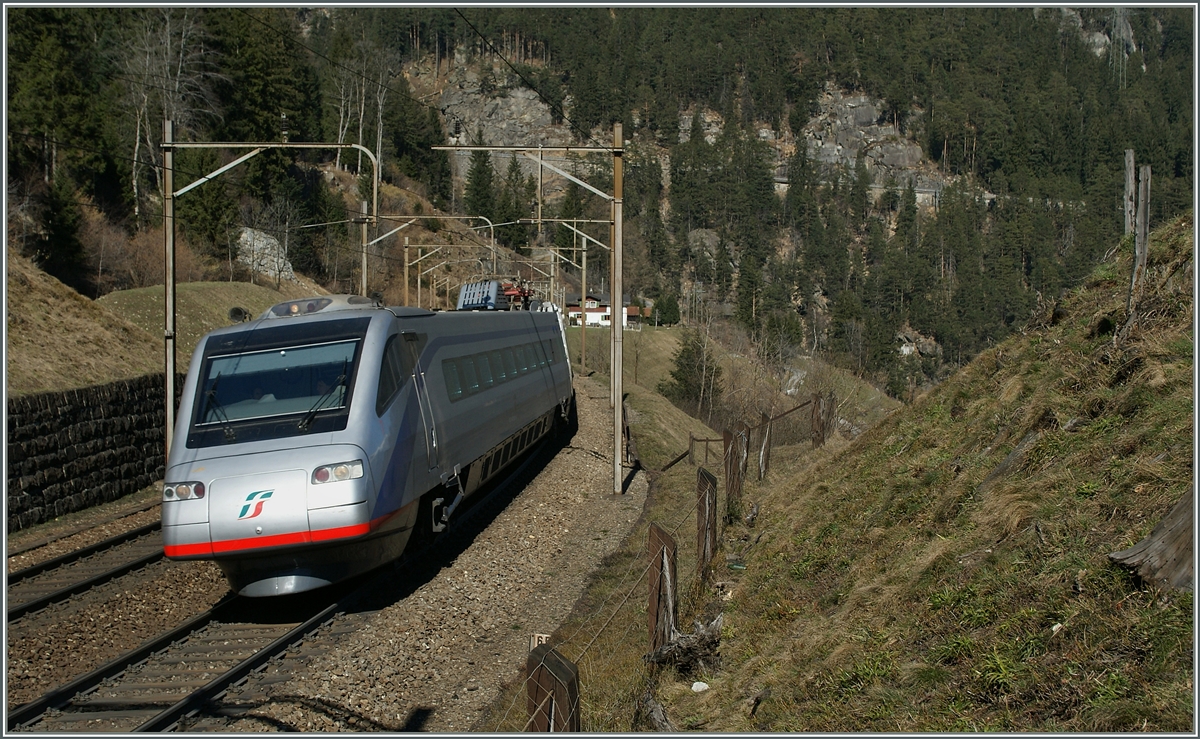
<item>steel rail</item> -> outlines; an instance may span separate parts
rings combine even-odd
[[[27,724],[32,723],[48,710],[64,706],[80,693],[85,692],[99,685],[105,680],[120,674],[130,667],[143,661],[155,653],[188,636],[228,612],[238,603],[240,596],[231,594],[204,613],[198,615],[171,631],[154,638],[133,650],[118,656],[96,669],[64,685],[54,689],[34,700],[8,712],[6,724],[8,732]]]
[[[176,727],[180,720],[198,712],[213,698],[224,692],[229,687],[277,655],[282,653],[344,609],[347,599],[343,598],[331,604],[224,673],[134,729],[133,732],[164,732]]]
[[[71,563],[126,542],[139,538],[161,528],[161,521],[157,521],[122,533],[88,546],[30,566],[18,571],[9,574],[7,581],[9,587],[23,580]]]
[[[87,591],[97,586],[118,578],[163,559],[163,553],[161,548],[136,560],[123,563],[119,566],[98,574],[92,577],[56,591],[12,607],[7,610],[7,622],[12,622],[28,614]]]
[[[108,523],[140,513],[160,505],[162,500],[156,499],[155,500],[115,512],[97,522],[82,525],[27,543],[6,553],[9,558],[28,552],[59,540],[88,530],[100,524]]]

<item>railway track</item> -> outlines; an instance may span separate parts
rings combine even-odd
[[[352,621],[340,629],[333,622],[357,603],[386,589],[394,590],[398,570],[409,568],[464,532],[480,524],[484,514],[497,511],[507,503],[532,461],[540,458],[547,442],[540,444],[514,470],[457,516],[446,530],[400,560],[347,583],[266,602],[231,595],[209,611],[33,701],[8,712],[7,731],[54,732],[147,732],[220,727],[223,716],[236,716],[245,711],[244,705],[223,705],[221,700],[230,687],[243,682],[278,656],[315,648],[306,644],[324,630],[334,634],[352,627]],[[272,679],[285,682],[287,670]]]
[[[163,558],[160,522],[154,522],[120,534],[92,545],[31,566],[8,575],[8,597],[7,621],[11,622],[54,603],[60,602],[94,587],[142,568]]]

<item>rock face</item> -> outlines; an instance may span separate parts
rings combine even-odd
[[[438,99],[451,145],[470,145],[478,129],[485,132],[485,146],[548,146],[561,147],[573,143],[569,126],[554,123],[552,110],[534,91],[520,85],[520,79],[505,77],[506,71],[498,67],[480,72],[476,67],[456,66]],[[464,182],[470,163],[470,152],[454,152],[450,156],[452,176],[458,184]],[[546,172],[544,195],[552,198],[565,187],[563,179]],[[492,162],[497,178],[503,178],[512,153],[492,153]],[[537,176],[537,163],[517,154],[524,176]],[[548,161],[563,159],[560,151],[546,156]],[[563,107],[569,117],[569,97]],[[561,167],[561,161],[551,163]]]
[[[243,227],[238,238],[238,261],[244,264],[256,273],[266,275],[271,278],[295,281],[295,275],[282,246],[276,238],[262,231]]]
[[[942,353],[942,348],[934,339],[924,336],[906,324],[896,333],[896,340],[900,342],[899,353],[903,356],[909,356],[915,354],[924,357],[940,357]]]
[[[901,135],[894,121],[885,119],[881,102],[860,94],[847,94],[828,84],[819,100],[820,112],[804,127],[803,134],[810,159],[821,164],[829,175],[838,170],[853,171],[859,150],[865,149],[865,164],[877,192],[882,190],[890,177],[901,185],[912,180],[917,194],[919,204],[933,204],[944,183],[943,179],[926,171],[922,166],[925,161],[924,153],[919,144]]]
[[[820,109],[800,133],[811,157],[829,177],[840,171],[853,171],[859,150],[865,149],[865,162],[876,193],[882,192],[890,177],[902,186],[911,180],[915,185],[919,204],[932,205],[945,182],[930,170],[920,145],[898,132],[895,121],[884,118],[883,103],[863,95],[846,93],[829,84],[818,101]],[[503,67],[481,68],[464,64],[456,67],[439,93],[439,103],[452,144],[470,144],[477,130],[483,130],[489,146],[564,146],[577,143],[568,125],[554,123],[551,108]],[[787,186],[786,163],[797,143],[790,133],[759,124],[752,131],[776,153],[773,165],[777,173],[777,194],[784,196]],[[685,143],[690,137],[694,116],[701,116],[700,127],[707,142],[714,143],[726,123],[717,112],[704,109],[681,112],[678,125],[678,140]],[[451,154],[452,175],[459,184],[463,183],[471,161],[468,151]],[[561,178],[546,171],[544,195],[552,201],[566,184]],[[498,177],[507,169],[510,153],[493,153],[493,165]],[[536,176],[537,166],[533,161],[518,157],[523,173]],[[660,151],[665,186],[669,169],[668,152]],[[561,153],[547,154],[547,161],[562,167]],[[593,132],[596,140],[608,142],[608,132]],[[564,113],[570,118],[570,97],[563,102]]]

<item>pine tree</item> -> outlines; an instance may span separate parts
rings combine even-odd
[[[692,328],[684,332],[680,346],[673,359],[673,368],[670,373],[670,379],[661,382],[658,391],[686,411],[699,415],[706,411],[710,413],[724,392],[721,380],[722,371],[710,346],[707,335]]]
[[[516,156],[511,156],[501,190],[496,215],[497,223],[508,224],[497,227],[497,238],[505,245],[523,254],[528,253],[529,227],[514,223],[517,219],[529,217],[529,202],[526,196],[526,181]]]
[[[494,173],[490,152],[482,150],[472,151],[465,187],[464,206],[468,215],[481,216],[495,221],[496,209],[496,198],[494,186]],[[477,130],[473,146],[483,146],[482,128]]]

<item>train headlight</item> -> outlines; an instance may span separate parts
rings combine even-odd
[[[363,465],[361,459],[352,461],[343,462],[322,466],[315,469],[312,475],[312,484],[320,484],[360,478],[363,476]]]
[[[205,485],[201,482],[183,482],[179,483],[174,483],[164,484],[163,493],[163,501],[177,500],[200,499],[204,497],[205,493]]]

